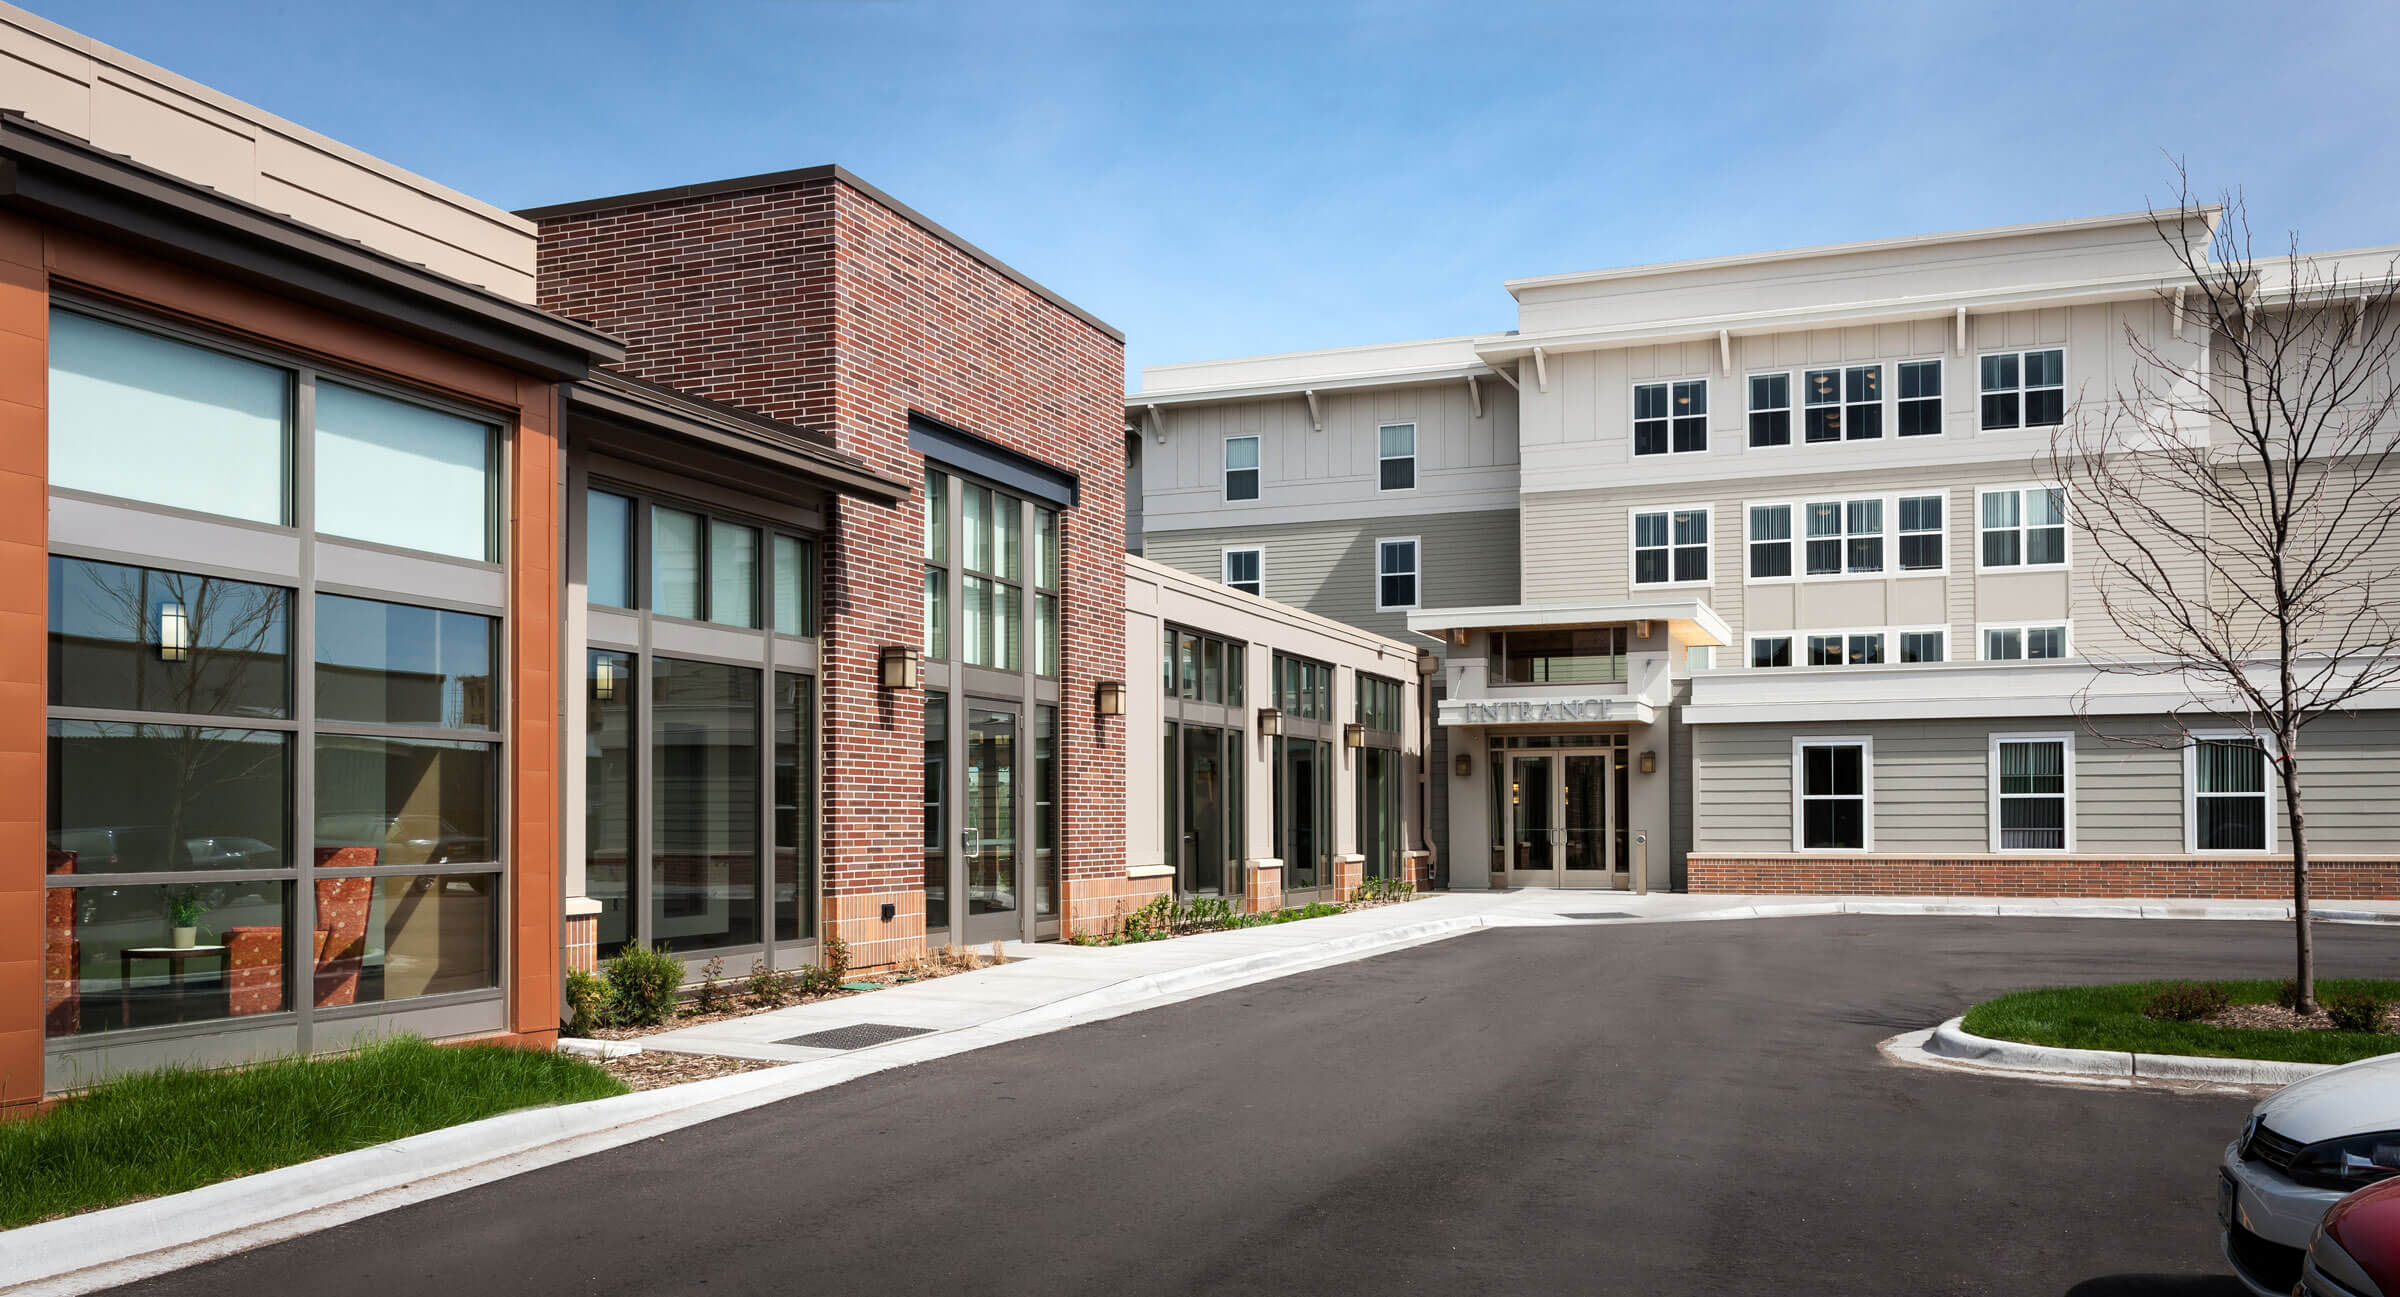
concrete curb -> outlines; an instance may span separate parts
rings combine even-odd
[[[2294,913],[2289,904],[2121,901],[2062,906],[2039,906],[2006,902],[1833,901],[1828,902],[1732,906],[1721,909],[1649,916],[1607,922],[1688,922],[1843,915],[2056,918],[2154,919],[2214,921],[2290,921]],[[2312,922],[2374,924],[2400,924],[2400,913],[2317,908],[2312,908]]]
[[[1983,1037],[1964,1031],[1962,1017],[1955,1017],[1934,1028],[1922,1048],[1928,1054],[1953,1062],[2009,1071],[2053,1073],[2078,1076],[2203,1081],[2243,1085],[2284,1085],[2329,1070],[2333,1065],[2049,1047]]]
[[[1457,935],[1486,926],[1480,914],[1431,921],[1239,956],[1127,979],[993,1020],[842,1055],[579,1104],[519,1111],[175,1194],[0,1232],[0,1291],[15,1297],[62,1297],[113,1287],[681,1129],[874,1074],[1232,987]]]

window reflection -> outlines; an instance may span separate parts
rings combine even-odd
[[[458,729],[488,729],[494,724],[493,663],[497,657],[498,621],[487,616],[333,595],[319,595],[316,606],[317,714],[320,719]]]
[[[661,658],[653,661],[652,940],[683,952],[759,941],[760,670]]]
[[[50,560],[49,621],[50,700],[53,705],[197,714],[281,718],[289,713],[288,591],[276,587],[181,573],[54,556]]]
[[[181,726],[54,720],[49,723],[49,845],[52,873],[140,873],[175,870],[275,869],[286,867],[290,784],[289,736],[281,733]]]

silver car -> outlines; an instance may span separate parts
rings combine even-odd
[[[2218,1208],[2224,1253],[2242,1282],[2259,1297],[2287,1297],[2300,1277],[2306,1250],[2322,1217],[2339,1199],[2364,1186],[2400,1173],[2400,1055],[2389,1055],[2345,1065],[2289,1085],[2256,1105],[2241,1136],[2225,1148],[2220,1169]]]

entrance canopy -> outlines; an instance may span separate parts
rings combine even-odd
[[[1601,626],[1648,622],[1660,625],[1679,647],[1726,646],[1732,642],[1731,630],[1704,601],[1693,599],[1579,603],[1547,603],[1423,610],[1408,614],[1409,629],[1463,647],[1470,632],[1480,630]]]

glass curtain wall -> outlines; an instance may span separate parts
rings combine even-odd
[[[1356,824],[1363,879],[1399,877],[1403,840],[1401,808],[1402,786],[1401,757],[1403,704],[1402,685],[1396,681],[1360,672],[1355,678],[1354,720],[1365,729],[1365,745],[1356,752]]]
[[[1273,658],[1273,678],[1284,727],[1274,768],[1275,825],[1286,893],[1332,885],[1335,825],[1333,741],[1337,725],[1332,708],[1333,667],[1326,663],[1279,653]]]
[[[1176,867],[1179,890],[1188,895],[1232,895],[1241,892],[1243,852],[1240,795],[1248,731],[1242,696],[1246,645],[1176,626],[1166,627],[1162,644],[1163,709],[1168,718],[1160,768],[1165,836],[1163,860]]]
[[[116,511],[109,557],[53,553],[49,570],[43,1012],[51,1039],[281,1029],[281,1040],[309,1048],[321,1023],[394,1008],[489,1002],[496,1026],[505,827],[501,778],[500,608],[490,590],[499,552],[500,434],[494,420],[233,343],[108,310],[58,307],[50,313],[49,427],[52,488]],[[289,533],[320,558],[354,540],[378,545],[381,568],[416,594],[317,590],[311,561],[276,570],[254,541],[261,526]],[[148,518],[177,510],[172,548]]]

